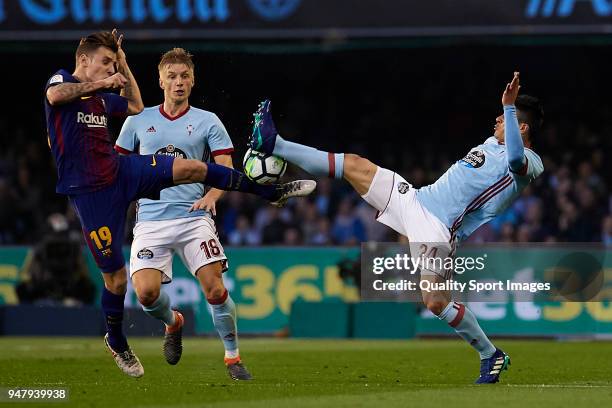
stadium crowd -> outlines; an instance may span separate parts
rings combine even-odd
[[[579,126],[574,146],[559,142],[556,123],[547,125],[542,136],[549,148],[540,150],[546,171],[514,204],[492,222],[482,227],[470,238],[470,242],[541,242],[545,241],[602,242],[612,246],[612,195],[609,188],[610,173],[605,170],[606,160],[602,138]],[[285,208],[278,209],[253,196],[229,192],[217,205],[217,226],[223,242],[227,245],[353,245],[366,240],[392,240],[396,238],[392,231],[375,221],[375,211],[342,182],[324,179],[319,181],[316,193],[310,199],[294,200]],[[26,138],[24,129],[6,129],[5,121],[0,132],[13,134],[17,143],[0,153],[0,243],[4,245],[35,244],[44,231],[46,218],[51,214],[60,212],[65,215],[69,225],[79,234],[79,223],[65,198],[54,193],[55,173],[54,164],[41,138]],[[397,170],[417,187],[433,182],[449,165],[449,161],[442,159],[433,167],[423,165],[432,161],[428,160],[415,160]],[[287,178],[306,176],[295,169],[289,169]],[[240,157],[235,156],[236,167],[240,167]],[[445,152],[447,158],[453,152]],[[465,145],[465,154],[470,146]]]
[[[499,96],[511,67],[511,56],[498,58],[497,67],[485,62],[491,50],[479,48],[468,54],[460,48],[442,53],[426,49],[404,54],[388,51],[291,57],[270,56],[265,65],[252,64],[254,56],[213,55],[196,61],[196,67],[204,59],[206,69],[192,99],[197,106],[216,112],[225,124],[236,148],[233,165],[240,169],[250,115],[260,95],[272,97],[278,128],[286,138],[331,151],[348,151],[362,155],[383,166],[395,170],[417,187],[434,182],[449,166],[491,135],[495,117],[500,114]],[[543,159],[545,171],[508,210],[470,237],[471,242],[602,242],[612,246],[612,198],[610,162],[612,103],[601,94],[598,83],[588,78],[608,78],[597,50],[576,50],[572,64],[565,68],[562,55],[535,48],[517,49],[529,64],[523,76],[525,92],[543,96],[547,120],[541,133],[536,136],[534,149]],[[320,180],[316,193],[308,199],[294,200],[279,210],[252,196],[229,193],[217,204],[216,224],[224,245],[353,245],[365,240],[395,240],[397,235],[374,220],[375,212],[342,181]],[[47,146],[41,109],[34,121],[18,105],[6,107],[0,118],[0,134],[5,142],[0,152],[0,245],[35,245],[47,228],[46,218],[55,213],[63,214],[75,235],[80,235],[79,223],[66,198],[55,193],[56,168]],[[160,101],[161,94],[156,86],[156,55],[138,56],[136,64],[137,74],[146,105]],[[286,71],[296,76],[291,81],[300,92],[287,92],[277,75]],[[57,67],[55,62],[39,73],[41,84]],[[427,70],[442,66],[453,60],[453,68],[432,74]],[[306,176],[290,166],[286,179]],[[411,63],[411,53],[416,53],[423,62],[421,67]],[[545,68],[551,64],[561,68],[553,72]],[[118,134],[119,123],[112,123],[114,135]],[[565,83],[567,89],[559,89],[558,83]],[[567,90],[577,96],[567,99]],[[38,88],[30,87],[28,92],[39,92]],[[246,75],[243,66],[252,67]],[[383,58],[389,63],[376,65]]]

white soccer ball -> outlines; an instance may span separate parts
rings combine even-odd
[[[260,184],[270,184],[279,182],[285,171],[287,166],[287,161],[280,157],[259,152],[248,149],[244,157],[243,162],[244,173],[252,180]]]

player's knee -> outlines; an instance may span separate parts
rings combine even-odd
[[[115,294],[122,294],[126,293],[127,289],[127,274],[124,268],[116,272],[112,273],[107,273],[103,274],[105,285],[107,289],[111,292]]]
[[[204,288],[205,295],[207,299],[217,299],[222,298],[225,292],[225,288],[222,283],[218,283],[216,284],[211,286],[207,288]]]
[[[225,292],[225,288],[221,277],[211,273],[201,280],[201,284],[204,294],[207,299],[217,299],[222,297]]]
[[[350,173],[355,172],[359,170],[359,164],[363,158],[357,154],[353,154],[347,153],[344,157],[344,173]]]
[[[140,289],[137,293],[138,300],[141,305],[146,306],[151,306],[158,298],[160,294],[160,290],[157,288],[143,288],[145,289]]]
[[[371,161],[356,154],[345,154],[344,161],[344,172],[345,176],[354,176],[369,177],[373,177],[376,170],[376,166]]]
[[[431,297],[433,298],[425,299],[425,305],[429,311],[430,311],[436,316],[440,315],[445,308],[448,303],[446,300],[436,297]]]
[[[344,177],[360,195],[366,194],[376,173],[377,166],[368,160],[355,154],[345,154],[343,171]]]

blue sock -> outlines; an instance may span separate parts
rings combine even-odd
[[[122,331],[122,326],[124,310],[124,302],[125,294],[121,295],[116,295],[111,292],[104,286],[102,293],[101,302],[103,311],[105,315],[108,337],[108,341],[110,345],[115,352],[122,352],[128,349],[127,339]]]
[[[326,176],[331,178],[342,179],[343,173],[344,153],[337,153],[337,154],[321,151],[314,148],[285,140],[279,135],[277,135],[273,154],[282,157],[313,175],[318,176]]]
[[[175,315],[173,311],[170,307],[170,299],[167,293],[162,290],[158,298],[149,306],[144,306],[142,307],[145,312],[151,316],[160,320],[164,322],[166,325],[171,326],[175,323]]]
[[[477,320],[473,313],[463,304],[456,302],[450,302],[438,317],[440,320],[444,320],[466,341],[475,349],[480,353],[480,359],[486,359],[491,357],[495,352],[496,348],[488,338],[479,325]]]
[[[236,320],[236,309],[235,304],[226,290],[223,296],[218,299],[208,299],[208,301],[211,306],[214,325],[224,345],[226,358],[235,358],[239,357]]]
[[[278,191],[275,185],[261,185],[247,178],[245,174],[234,169],[213,163],[207,163],[207,173],[203,183],[209,186],[223,190],[230,191],[239,191],[258,195],[270,201],[276,201],[280,196]]]

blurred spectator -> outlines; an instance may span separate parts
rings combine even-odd
[[[543,242],[550,234],[550,230],[543,225],[543,209],[541,200],[537,199],[530,202],[527,207],[524,217],[524,226],[529,226],[529,241],[534,241]]]
[[[515,237],[514,239],[515,232],[514,225],[508,222],[503,224],[502,223],[499,239],[500,242],[506,243],[510,243],[515,242]]]
[[[7,180],[3,178],[0,178],[0,244],[10,244],[15,243],[17,232],[17,216],[16,212],[17,206],[17,194],[11,189]]]
[[[484,225],[479,228],[468,238],[467,242],[472,243],[479,243],[490,242],[495,241],[496,235],[495,231],[492,225],[489,223]]]
[[[367,240],[372,241],[385,241],[390,232],[389,228],[376,220],[377,210],[368,204],[363,200],[360,200],[355,211],[356,215],[364,226],[366,231]]]
[[[320,218],[316,225],[316,231],[312,237],[305,244],[320,245],[326,245],[331,244],[331,228],[329,220],[326,218]]]
[[[519,226],[519,227],[516,234],[516,242],[522,243],[526,243],[531,241],[532,236],[532,232],[531,227],[527,224],[523,224]]]
[[[26,278],[16,287],[17,294],[21,303],[54,303],[67,305],[82,304],[89,304],[93,302],[95,291],[95,287],[89,276],[82,252],[81,242],[70,237],[68,220],[62,214],[51,214],[48,219],[48,231],[40,243],[34,250],[31,261],[26,268]]]
[[[319,180],[317,186],[317,195],[315,201],[317,209],[319,214],[328,216],[330,211],[331,189],[331,180],[324,178]]]
[[[604,219],[602,223],[602,237],[601,239],[603,243],[607,246],[612,246],[612,215],[607,215]]]
[[[281,218],[279,209],[275,207],[269,206],[266,209],[266,213],[267,217],[266,224],[263,228],[262,233],[262,243],[268,245],[278,245],[283,243],[285,236],[285,230],[289,227]]]
[[[302,233],[306,243],[310,243],[318,232],[318,221],[323,217],[320,217],[317,208],[316,204],[310,202],[306,200],[301,200],[301,202],[306,203],[302,213],[297,215],[300,217]]]
[[[303,243],[299,229],[295,227],[290,227],[286,229],[285,228],[283,240],[282,244],[284,245],[291,246],[297,246],[303,244]]]
[[[490,51],[477,47],[468,50],[418,51],[433,66],[442,67],[435,75],[412,64],[413,52],[375,50],[352,53],[311,55],[306,58],[268,55],[269,64],[284,72],[300,72],[290,78],[301,92],[285,92],[285,80],[269,81],[269,93],[275,96],[279,131],[291,140],[337,152],[348,151],[364,155],[377,164],[397,171],[417,188],[431,183],[471,148],[490,136],[489,124],[499,112],[499,85],[506,75],[491,65],[480,63]],[[612,207],[610,157],[612,104],[601,90],[600,81],[583,81],[579,78],[596,78],[601,74],[596,64],[568,63],[551,53],[542,58],[539,48],[521,50],[527,61],[556,58],[560,69],[552,73],[533,62],[529,81],[544,100],[546,113],[545,127],[535,140],[534,149],[542,158],[546,170],[505,212],[470,237],[470,242],[561,241],[587,242],[600,241],[609,244]],[[355,244],[363,240],[383,241],[394,235],[393,231],[374,220],[375,211],[355,195],[346,182],[319,177],[317,190],[309,199],[293,200],[282,210],[276,209],[257,197],[229,192],[217,204],[217,229],[223,243],[233,245],[281,244],[285,243],[310,245]],[[71,238],[82,241],[79,223],[66,198],[55,193],[56,169],[45,141],[43,116],[8,104],[0,121],[0,132],[7,140],[0,152],[0,245],[38,244],[41,236],[40,226],[49,214],[58,212],[67,216]],[[237,165],[244,152],[241,138],[251,118],[252,100],[236,96],[259,94],[260,81],[226,81],[225,69],[208,72],[227,85],[219,94],[214,87],[206,89],[206,99],[200,106],[222,116],[236,147],[234,158]],[[556,85],[561,78],[567,80],[581,103],[572,103]],[[37,86],[20,83],[20,92],[41,94]],[[445,68],[449,60],[448,52],[460,52],[464,58],[453,58],[452,68]],[[303,178],[293,166],[289,166],[286,179]],[[575,49],[578,54],[600,55],[602,50],[593,47],[592,51]],[[397,64],[373,64],[386,57],[392,57]],[[126,243],[131,239],[132,216],[126,229]],[[253,66],[264,77],[269,65]],[[143,96],[150,104],[153,91],[144,89]],[[375,80],[364,80],[364,74],[370,72]],[[479,80],[456,80],[456,75]],[[561,75],[563,69],[578,75]],[[139,62],[149,57],[133,56]],[[216,61],[224,67],[224,56]],[[408,74],[414,81],[404,81]]]
[[[357,245],[361,242],[366,241],[365,229],[360,219],[354,214],[352,201],[351,197],[345,197],[341,202],[338,208],[338,212],[333,225],[331,234],[335,243],[342,245]]]
[[[261,240],[259,235],[256,231],[252,229],[248,218],[244,215],[240,215],[236,222],[236,228],[228,234],[228,244],[238,246],[247,245],[256,245],[260,244]]]

